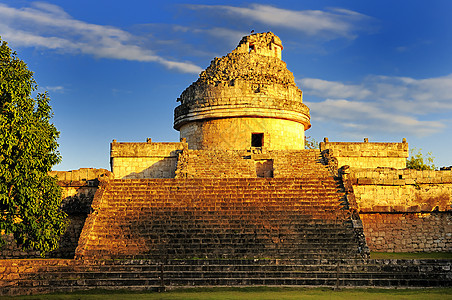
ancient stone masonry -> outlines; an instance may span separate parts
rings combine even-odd
[[[53,171],[50,175],[56,175],[59,179],[58,183],[62,188],[62,196],[61,209],[68,214],[69,225],[66,231],[60,240],[59,248],[49,253],[47,256],[57,258],[73,258],[75,254],[75,250],[78,244],[78,241],[86,219],[91,210],[91,206],[95,193],[98,188],[100,182],[107,181],[114,176],[110,171],[103,169],[83,168],[78,170],[66,171]]]
[[[231,53],[214,60],[195,82],[182,92],[174,114],[174,128],[180,132],[180,142],[156,143],[150,139],[142,143],[111,142],[111,171],[90,169],[54,173],[63,189],[62,209],[69,214],[71,225],[52,257],[76,257],[70,260],[0,260],[0,295],[8,295],[99,288],[107,289],[124,288],[162,290],[166,287],[195,286],[298,285],[302,286],[425,287],[452,285],[451,260],[369,260],[369,251],[452,251],[452,171],[421,171],[407,170],[408,145],[405,140],[400,143],[346,143],[323,141],[316,150],[304,150],[304,131],[311,127],[309,109],[302,101],[302,91],[296,86],[294,77],[281,59],[283,46],[281,40],[271,32],[246,35]],[[3,257],[35,257],[37,253],[22,253],[10,242],[3,250]]]
[[[180,154],[176,172],[176,178],[239,178],[257,178],[256,174],[254,162],[253,160],[249,159],[244,151],[234,150],[229,151],[225,150],[187,150]]]
[[[347,165],[352,168],[371,168],[386,167],[400,169],[406,168],[406,158],[408,158],[408,144],[404,138],[403,143],[382,143],[368,142],[368,139],[365,139],[364,143],[348,142],[329,142],[326,137],[324,141],[320,143],[320,151],[328,150],[337,159],[339,168],[345,165]]]
[[[428,213],[362,213],[360,216],[364,225],[364,231],[368,245],[373,251],[390,252],[452,252],[452,214],[441,212],[430,212]]]
[[[167,260],[164,264],[160,261],[137,259],[105,260],[44,260],[40,259],[28,260],[0,260],[0,296],[27,295],[55,292],[64,293],[93,289],[113,290],[122,289],[163,291],[168,288],[227,286],[243,287],[250,286],[297,286],[306,287],[319,286],[335,288],[350,287],[382,287],[386,288],[429,287],[451,287],[452,281],[451,260],[400,260],[322,259],[232,259],[210,260],[206,259],[186,260]]]
[[[409,169],[395,170],[384,168],[378,168],[376,169],[354,169],[350,176],[355,192],[360,211],[365,212],[417,212],[448,211],[452,210],[452,171],[433,171],[427,170],[421,171]]]
[[[111,165],[115,178],[122,179],[157,178],[175,178],[176,165],[178,154],[184,147],[185,142],[159,143],[153,143],[149,138],[146,143],[119,143],[115,141],[111,144],[111,151],[110,155]]]
[[[335,175],[337,177],[337,164],[333,164],[322,156],[319,150],[293,150],[289,151],[277,150],[264,150],[260,149],[248,150],[191,150],[187,149],[180,153],[176,173],[176,178],[247,178],[266,177],[283,178],[304,177],[309,175],[314,177],[319,173],[325,173],[327,169],[331,169],[336,170]]]
[[[286,65],[281,59],[280,52],[282,48],[281,41],[273,33],[269,33],[255,34],[244,38],[236,49],[226,56],[214,59],[209,67],[201,73],[199,79],[184,91],[178,100],[181,104],[175,109],[174,128],[181,132],[181,138],[186,138],[190,149],[214,149],[237,150],[246,149],[252,147],[250,141],[253,133],[263,133],[263,145],[269,149],[304,149],[304,131],[310,127],[310,119],[309,110],[302,102],[302,93],[295,84],[293,73],[287,70]]]
[[[22,249],[22,248],[18,246],[14,238],[13,234],[1,234],[0,237],[4,243],[4,244],[0,249],[0,259],[6,259],[29,258],[36,258],[40,257],[40,253],[39,251],[29,250]]]
[[[336,158],[339,166],[346,166],[348,171],[344,184],[352,187],[357,209],[362,220],[367,243],[371,250],[382,251],[410,252],[414,251],[431,252],[452,251],[452,174],[450,170],[438,171],[421,171],[406,169],[406,159],[408,155],[408,145],[405,139],[400,143],[371,143],[366,139],[361,143],[330,142],[326,139],[320,145],[321,149]]]
[[[111,181],[97,192],[93,205],[93,212],[86,222],[76,253],[76,257],[85,259],[102,258],[232,258],[297,258],[320,257],[360,257],[359,247],[350,222],[348,210],[343,209],[343,193],[338,191],[337,182],[327,174],[323,173],[313,177],[287,178],[237,178],[215,179],[201,178],[181,180],[168,179],[118,180]]]
[[[441,171],[420,171],[407,169],[399,170],[385,168],[369,169],[356,169],[351,173],[349,181],[353,186],[360,215],[364,225],[364,230],[369,247],[375,251],[414,252],[452,252],[452,174],[451,170]]]
[[[180,156],[182,162],[178,164],[177,179],[117,180],[107,183],[97,192],[93,205],[93,211],[85,225],[76,254],[78,258],[122,257],[159,258],[187,258],[198,257],[221,258],[248,258],[271,257],[275,258],[304,257],[351,257],[366,256],[368,252],[360,239],[351,217],[340,181],[332,176],[322,161],[319,150],[258,152],[214,150],[192,150],[184,149]],[[276,178],[259,178],[262,161],[274,161]],[[290,173],[285,169],[293,164],[300,168],[300,174]]]

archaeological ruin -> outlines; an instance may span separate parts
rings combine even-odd
[[[283,43],[275,34],[268,32],[245,35],[231,54],[215,59],[180,96],[174,112],[174,129],[180,132],[180,142],[154,142],[149,138],[143,142],[111,142],[111,171],[99,169],[84,169],[52,173],[58,177],[64,196],[61,208],[68,213],[71,223],[57,250],[44,259],[23,260],[40,254],[20,250],[12,241],[0,250],[1,294],[7,295],[98,288],[159,289],[178,286],[244,286],[249,285],[288,286],[419,287],[452,286],[452,260],[398,260],[372,259],[369,252],[452,252],[452,170],[422,171],[407,169],[408,145],[406,141],[386,143],[368,142],[330,142],[326,137],[317,149],[305,149],[305,131],[311,127],[309,109],[303,102],[302,91],[296,86],[293,75],[282,60]]]

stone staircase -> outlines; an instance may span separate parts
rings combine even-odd
[[[289,154],[274,152],[251,154],[250,160],[274,159],[275,178],[209,178],[114,180],[103,183],[96,193],[92,206],[93,211],[87,219],[76,252],[76,260],[0,260],[0,295],[33,294],[57,291],[62,292],[91,289],[161,290],[178,287],[249,286],[405,287],[452,287],[452,260],[375,260],[366,258],[365,246],[355,225],[358,220],[352,215],[342,183],[323,164],[318,151],[294,152]],[[287,170],[292,162],[297,173],[291,177]]]
[[[311,287],[318,286],[342,288],[347,287],[375,287],[396,288],[419,287],[452,287],[452,260],[397,260],[329,259],[266,259],[176,260],[159,261],[149,260],[38,260],[0,260],[0,267],[3,271],[0,277],[0,295],[19,295],[55,292],[68,292],[80,290],[97,289],[116,290],[120,289],[161,291],[170,288],[185,287],[240,286],[288,286]]]
[[[315,178],[310,177],[302,178],[194,179],[180,180],[169,179],[113,180],[103,187],[93,203],[94,212],[87,218],[76,252],[77,258],[293,258],[359,257],[359,247],[349,217],[349,213],[342,203],[344,194],[333,177],[320,175]]]
[[[263,151],[259,149],[249,150],[191,150],[185,149],[179,156],[176,174],[176,178],[257,178],[255,163],[264,160],[272,160],[275,178],[283,177],[287,178],[313,176],[314,178],[318,174],[325,174],[326,170],[320,151],[316,149],[312,150],[269,150]]]
[[[246,151],[222,150],[191,150],[185,149],[179,156],[176,173],[176,178],[256,178],[256,173],[254,163],[254,161],[244,158],[248,155]]]
[[[76,252],[76,257],[85,259],[132,258],[163,259],[212,258],[228,259],[233,258],[359,258],[363,248],[353,226],[341,183],[331,175],[326,166],[319,162],[320,151],[298,151],[296,163],[305,165],[305,172],[291,178],[212,178],[112,180],[100,187],[92,204],[93,211],[85,223]],[[207,170],[209,164],[198,163],[198,171]],[[220,160],[224,160],[224,155],[231,156],[223,153]]]

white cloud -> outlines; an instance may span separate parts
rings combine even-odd
[[[372,103],[356,101],[351,101],[343,99],[326,99],[325,101],[319,102],[310,102],[306,103],[313,113],[313,118],[318,118],[318,121],[324,121],[333,122],[342,126],[347,130],[361,135],[365,135],[369,133],[381,132],[388,133],[401,133],[419,136],[423,136],[435,133],[446,127],[444,124],[438,121],[427,121],[419,120],[414,117],[407,115],[402,112],[395,112],[390,110],[386,110],[384,106],[381,106],[376,103]]]
[[[348,85],[338,82],[327,81],[325,80],[313,78],[306,78],[299,81],[302,88],[308,88],[311,94],[320,96],[328,98],[333,98],[339,95],[342,97],[347,98],[351,97],[352,98],[361,99],[365,98],[371,94],[369,90],[359,85]]]
[[[423,136],[438,132],[445,128],[444,120],[437,120],[429,114],[447,113],[452,111],[452,74],[442,77],[419,79],[405,77],[371,76],[365,78],[361,84],[350,84],[313,78],[306,78],[299,80],[305,96],[311,95],[326,99],[320,102],[307,102],[315,119],[335,122],[348,130],[365,132],[396,132]]]
[[[321,36],[329,38],[345,37],[351,39],[356,38],[356,32],[365,28],[364,23],[370,21],[372,18],[356,12],[344,9],[330,9],[329,11],[317,10],[293,10],[278,8],[270,5],[252,4],[247,7],[239,7],[223,5],[188,5],[188,7],[194,10],[210,10],[227,17],[235,18],[239,17],[244,20],[257,22],[269,26],[287,28],[302,32],[310,36]]]
[[[148,62],[156,62],[166,67],[180,72],[193,73],[199,73],[203,69],[192,63],[169,60],[157,54],[152,50],[140,46],[140,39],[124,30],[111,26],[92,24],[74,19],[58,6],[49,3],[32,3],[32,7],[20,8],[14,8],[0,3],[0,34],[2,38],[17,46],[40,47],[72,53],[80,53],[102,58]]]
[[[235,46],[240,41],[242,37],[249,34],[248,32],[237,30],[221,27],[197,28],[185,26],[177,25],[172,26],[172,30],[176,32],[180,32],[185,34],[190,33],[206,36],[210,38],[214,38],[220,41],[226,41],[227,43]]]
[[[422,114],[444,110],[452,110],[452,73],[446,76],[423,79],[417,79],[406,77],[374,76],[369,76],[363,80],[360,84],[356,85],[314,78],[304,78],[298,81],[305,93],[325,98],[337,98],[335,99],[348,98],[354,100],[360,100],[377,101],[391,105],[399,105],[398,109],[415,114]]]
[[[62,93],[66,92],[65,91],[65,87],[61,86],[45,86],[44,89],[45,90],[53,92]]]

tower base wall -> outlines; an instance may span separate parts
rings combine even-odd
[[[242,150],[249,149],[253,147],[261,147],[270,150],[300,150],[304,149],[304,133],[305,129],[303,124],[289,120],[268,118],[246,117],[242,118],[231,118],[204,120],[191,122],[184,125],[180,128],[180,137],[187,139],[189,149],[201,150],[202,149],[235,150]],[[255,136],[253,145],[253,134],[263,134],[261,142],[255,140],[260,136]]]

